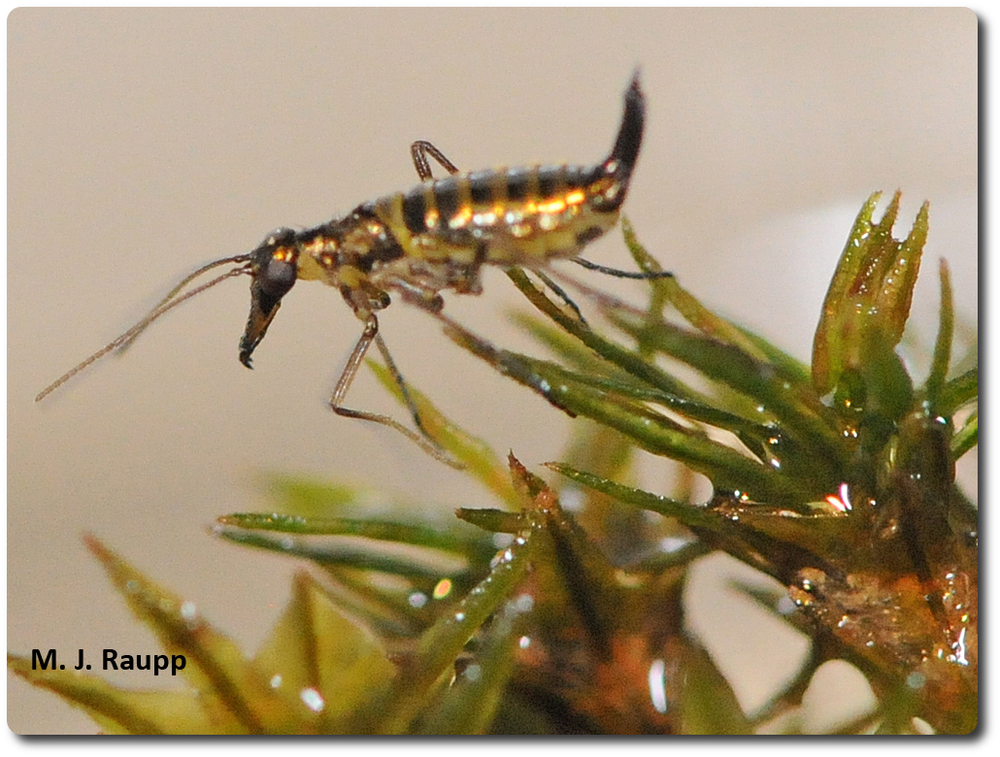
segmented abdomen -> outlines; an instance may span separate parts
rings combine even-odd
[[[416,259],[471,264],[478,261],[500,265],[541,266],[551,257],[570,257],[614,225],[626,188],[618,173],[616,160],[592,166],[551,166],[478,171],[427,182],[406,193],[385,196],[367,206],[386,224],[407,255]]]

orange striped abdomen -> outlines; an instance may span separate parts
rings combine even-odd
[[[406,193],[388,196],[374,202],[372,209],[386,223],[408,257],[421,260],[462,264],[487,263],[504,266],[542,267],[549,258],[571,257],[614,225],[626,188],[616,175],[612,160],[595,166],[551,166],[480,171],[426,182]]]

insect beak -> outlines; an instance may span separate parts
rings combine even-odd
[[[294,232],[288,228],[277,231],[260,246],[250,254],[251,262],[251,305],[244,333],[239,346],[239,360],[245,367],[252,368],[251,355],[264,336],[279,307],[282,298],[291,288],[297,279],[296,252],[288,244],[294,236]]]
[[[255,279],[251,285],[251,305],[244,333],[239,343],[239,361],[248,368],[252,368],[251,357],[254,350],[264,337],[269,326],[280,306],[280,298],[268,294],[261,286],[259,281]]]

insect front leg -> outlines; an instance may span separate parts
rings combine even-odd
[[[398,431],[413,441],[434,458],[456,469],[464,469],[463,465],[451,458],[439,448],[425,428],[405,381],[380,334],[376,315],[372,313],[367,316],[362,334],[354,348],[336,385],[329,402],[331,409],[340,416],[360,419],[385,425]],[[399,388],[416,426],[421,434],[415,433],[387,415],[357,410],[345,407],[343,403],[350,386],[372,342],[375,342],[393,379]]]
[[[428,154],[432,157],[451,174],[459,174],[459,169],[437,148],[430,142],[419,140],[411,144],[411,155],[419,177],[422,181],[431,180],[433,176],[427,156]]]

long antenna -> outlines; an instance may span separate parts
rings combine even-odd
[[[249,273],[248,261],[250,257],[247,253],[218,260],[203,266],[185,277],[142,319],[103,348],[91,355],[41,391],[35,398],[35,402],[39,402],[70,379],[109,353],[118,349],[124,349],[155,320],[183,302],[227,279],[235,276]],[[216,267],[227,264],[237,264],[237,267],[179,296],[178,293],[189,283],[202,274]]]

